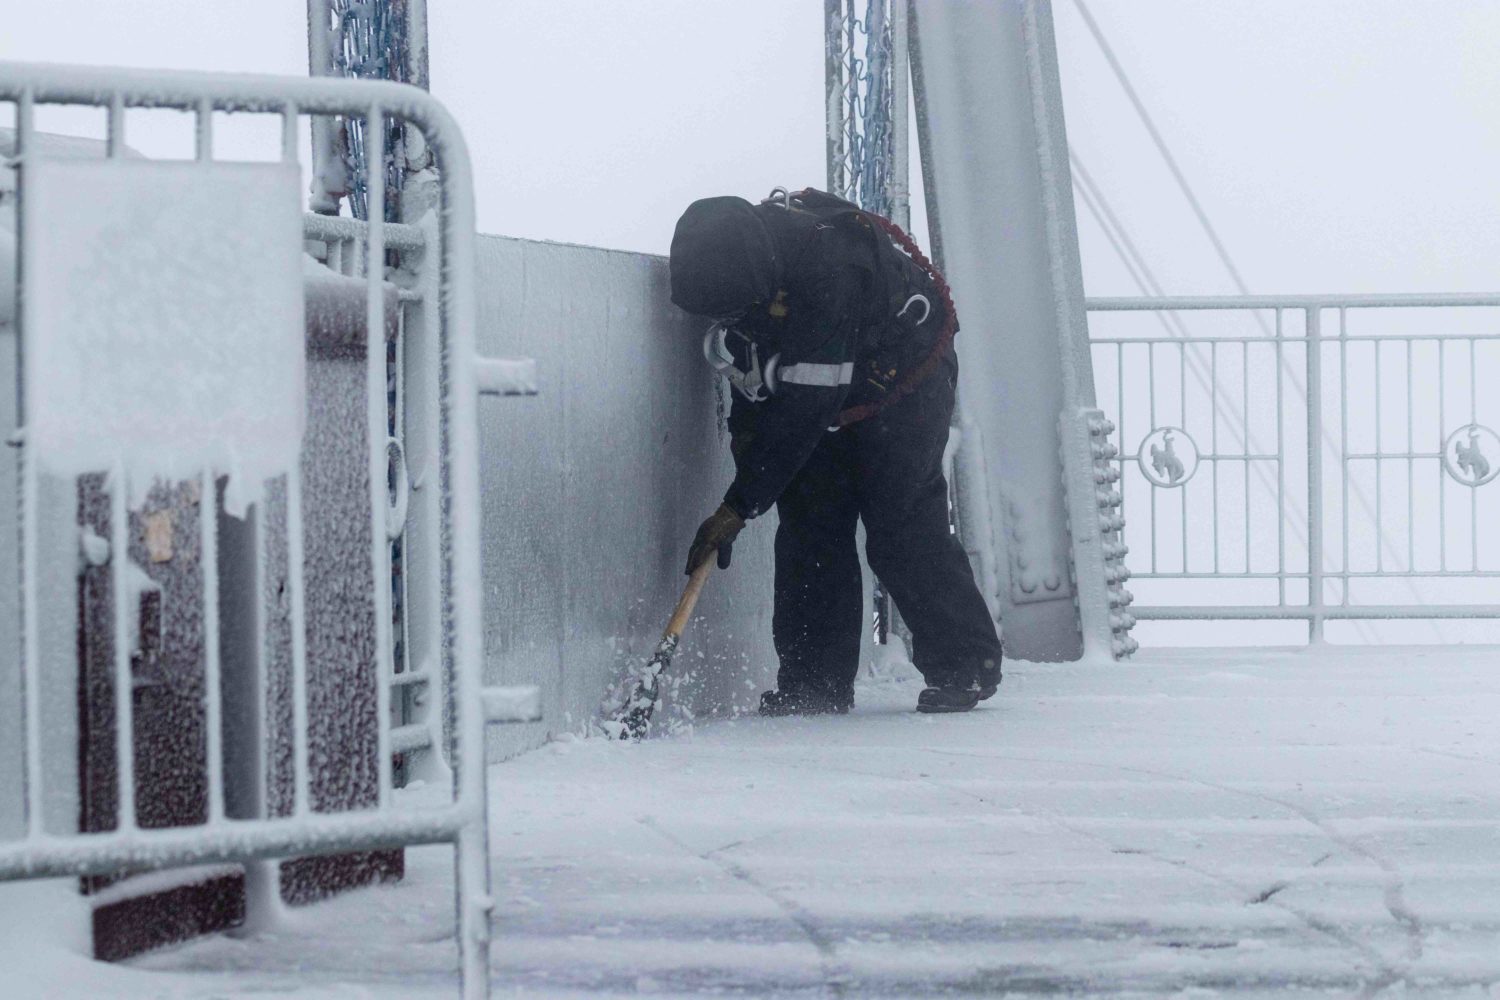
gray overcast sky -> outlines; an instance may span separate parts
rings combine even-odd
[[[1500,123],[1493,106],[1500,89],[1500,0],[1089,0],[1090,6],[1255,291],[1492,289],[1500,253]],[[821,14],[819,0],[504,0],[431,0],[432,85],[464,125],[476,163],[481,230],[660,252],[680,208],[691,198],[722,190],[757,195],[777,184],[822,183]],[[304,4],[299,0],[78,0],[64,4],[0,0],[0,58],[285,73],[305,73]],[[1170,292],[1232,290],[1070,0],[1055,3],[1070,139]],[[1080,204],[1087,285],[1094,295],[1137,291]],[[149,153],[186,149],[183,133],[170,139],[153,123],[134,130],[131,141]]]

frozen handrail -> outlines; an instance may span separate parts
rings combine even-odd
[[[1091,311],[1253,310],[1262,309],[1352,308],[1432,308],[1500,306],[1500,292],[1458,293],[1319,294],[1131,297],[1091,297],[1086,299],[1086,307]]]
[[[282,160],[298,159],[297,127],[302,116],[338,115],[378,122],[390,116],[417,128],[433,154],[441,184],[438,216],[418,226],[324,218],[305,222],[309,237],[360,245],[366,258],[367,330],[380,330],[385,311],[384,249],[421,249],[418,280],[423,318],[420,383],[425,408],[419,422],[432,475],[425,483],[433,500],[412,517],[436,519],[422,530],[436,556],[431,574],[419,582],[436,593],[425,604],[436,646],[420,673],[441,683],[442,709],[431,711],[430,744],[445,736],[454,797],[439,809],[407,809],[389,801],[389,753],[394,749],[389,712],[377,713],[381,757],[379,805],[371,810],[331,814],[299,809],[290,817],[217,820],[195,827],[135,830],[127,819],[111,832],[63,835],[42,829],[37,704],[40,669],[34,616],[26,630],[23,663],[27,707],[29,833],[18,841],[0,841],[0,878],[82,874],[434,842],[452,842],[457,856],[457,936],[464,996],[488,995],[489,885],[486,828],[479,524],[472,175],[463,136],[450,113],[424,90],[391,82],[0,63],[0,101],[16,106],[18,169],[27,170],[35,107],[44,103],[106,108],[109,158],[123,156],[128,108],[176,108],[195,114],[197,159],[211,161],[214,112],[247,112],[280,115]],[[389,661],[389,614],[381,606],[382,572],[389,581],[383,503],[385,448],[384,344],[370,335],[371,393],[370,459],[375,593],[378,625],[378,688],[383,709],[393,680]],[[302,802],[307,780],[305,714],[298,711],[296,781]],[[23,592],[36,586],[37,548],[33,522],[24,556]],[[124,517],[112,518],[118,571],[126,561],[118,543]],[[24,516],[35,520],[37,492],[28,486]],[[127,723],[119,743],[126,758],[133,752]],[[128,720],[129,698],[119,698],[116,712]],[[35,457],[23,455],[23,466],[34,479]],[[290,476],[289,501],[296,503],[298,482]],[[292,578],[294,604],[302,586]],[[21,340],[42,334],[20,329]]]
[[[1439,621],[1500,618],[1500,565],[1481,528],[1500,515],[1500,437],[1483,392],[1500,379],[1495,320],[1500,292],[1156,296],[1089,298],[1093,357],[1100,384],[1112,387],[1111,416],[1120,424],[1125,454],[1110,458],[1124,500],[1143,602],[1129,613],[1142,620],[1305,620],[1310,642],[1321,642],[1327,620],[1352,621],[1364,641],[1376,641],[1373,620],[1424,620],[1438,641],[1452,641]],[[1198,313],[1204,334],[1173,320],[1166,332],[1108,328],[1103,321],[1110,313]],[[1256,311],[1275,315],[1265,334],[1212,327]]]

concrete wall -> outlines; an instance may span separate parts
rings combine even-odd
[[[496,759],[536,745],[551,734],[580,731],[594,716],[601,700],[625,667],[648,657],[681,591],[686,548],[698,523],[717,505],[732,475],[727,433],[721,426],[717,388],[699,350],[703,326],[669,304],[666,260],[639,254],[483,236],[478,244],[479,342],[482,355],[537,357],[541,394],[534,398],[483,398],[480,407],[487,682],[540,684],[545,716],[543,723],[491,728],[491,756]],[[772,514],[752,522],[736,545],[731,569],[711,578],[672,672],[682,685],[668,694],[657,719],[669,722],[747,707],[774,676],[775,662],[770,640]]]

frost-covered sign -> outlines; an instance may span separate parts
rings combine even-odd
[[[25,433],[30,455],[62,475],[124,466],[138,491],[155,477],[186,478],[206,468],[230,475],[232,500],[252,498],[264,480],[292,467],[298,457],[304,424],[304,334],[299,177],[295,164],[201,163],[36,159],[24,166],[23,283]]]

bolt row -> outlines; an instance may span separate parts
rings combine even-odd
[[[1120,511],[1123,499],[1121,492],[1111,486],[1120,480],[1120,471],[1112,464],[1119,454],[1117,447],[1107,439],[1116,429],[1113,422],[1101,416],[1089,418],[1090,446],[1094,464],[1094,478],[1097,504],[1100,511],[1100,528],[1105,537],[1101,545],[1110,609],[1111,649],[1116,660],[1126,657],[1138,650],[1138,643],[1127,634],[1136,623],[1135,617],[1123,610],[1133,602],[1133,595],[1122,585],[1132,575],[1123,562],[1130,549],[1119,537],[1124,527],[1124,519]]]

